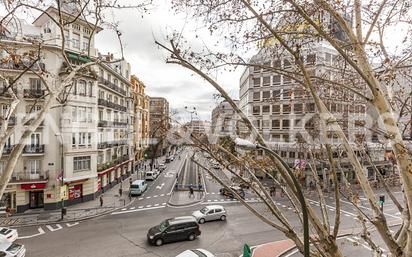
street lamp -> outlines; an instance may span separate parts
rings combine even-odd
[[[188,107],[189,106],[185,106],[185,111],[189,112],[191,116],[190,115],[191,119],[190,117],[190,123],[192,123],[193,117],[192,118],[193,114],[197,115],[196,108],[197,107],[192,107],[193,109],[191,112]]]
[[[261,149],[271,154],[275,158],[282,163],[292,180],[297,192],[298,199],[301,205],[302,211],[303,220],[304,238],[304,257],[310,257],[309,230],[309,226],[307,210],[305,201],[303,193],[297,180],[292,171],[288,165],[277,153],[270,149],[266,147],[259,144],[255,144],[247,140],[236,138],[235,140],[235,144],[240,147],[244,148],[253,149]]]
[[[60,195],[64,185],[64,141],[62,133],[56,133],[55,136],[60,136],[61,146],[61,182]],[[64,198],[65,197],[61,196],[61,220],[65,219],[64,218],[65,213],[64,204]]]

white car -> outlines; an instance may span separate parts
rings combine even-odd
[[[8,242],[4,242],[0,243],[0,256],[3,257],[25,257],[26,249],[24,245]]]
[[[8,242],[12,243],[13,242],[18,238],[18,234],[17,230],[3,227],[0,227],[0,242]]]
[[[226,211],[223,206],[217,205],[209,205],[211,206],[206,206],[201,209],[196,211],[192,213],[192,216],[196,218],[197,222],[200,224],[202,224],[207,221],[219,220],[224,221],[226,220],[226,215],[227,215]]]
[[[156,173],[158,172],[152,171],[147,171],[145,174],[145,180],[154,180],[156,179],[158,174]]]
[[[203,249],[195,249],[191,250],[187,250],[183,252],[176,256],[177,257],[215,257],[215,255],[214,255],[208,251]]]

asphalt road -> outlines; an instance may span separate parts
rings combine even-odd
[[[182,152],[182,158],[167,164],[166,170],[154,181],[149,183],[148,190],[141,196],[136,198],[132,204],[109,215],[94,219],[77,223],[64,223],[38,227],[18,228],[20,238],[18,242],[26,245],[28,257],[70,256],[75,257],[98,256],[113,256],[126,257],[130,256],[149,257],[159,256],[164,257],[173,257],[186,249],[203,248],[215,253],[217,257],[239,257],[243,244],[256,245],[286,239],[283,235],[258,219],[244,207],[236,201],[219,195],[219,185],[203,172],[206,185],[206,194],[203,202],[190,207],[177,208],[168,206],[167,202],[176,180],[176,173],[181,167],[187,152]],[[224,205],[228,213],[227,221],[209,222],[201,225],[202,235],[195,240],[169,244],[158,247],[149,245],[146,240],[146,233],[150,227],[159,224],[162,220],[176,216],[189,215],[195,210],[212,203]],[[347,202],[342,202],[341,230],[351,232],[360,226],[354,208]],[[275,199],[277,205],[285,212],[285,216],[290,220],[297,231],[302,229],[295,213],[287,200],[277,195]],[[401,220],[400,215],[389,200],[385,204],[385,211],[387,219],[394,224]],[[246,199],[262,213],[266,211],[264,207],[251,193],[246,193]],[[336,211],[333,198],[327,197],[328,213],[332,221]],[[316,199],[307,196],[311,205],[318,209]],[[369,214],[371,209],[365,204],[362,210]],[[221,171],[218,176],[225,176],[225,172]]]

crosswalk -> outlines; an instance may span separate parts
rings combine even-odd
[[[39,236],[44,234],[48,232],[55,232],[66,228],[70,228],[76,226],[80,224],[80,222],[71,222],[73,223],[51,224],[45,225],[43,226],[35,227],[34,231],[28,232],[24,231],[28,229],[19,228],[17,229],[19,235],[18,239],[27,239]]]

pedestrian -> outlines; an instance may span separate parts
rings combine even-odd
[[[129,178],[129,185],[131,188],[132,182],[132,178]]]
[[[284,195],[284,190],[282,186],[281,189],[281,193],[280,195],[283,199]]]
[[[104,206],[103,205],[103,195],[101,195],[100,198],[100,207]]]
[[[123,190],[121,186],[119,189],[119,195],[121,198]]]
[[[132,199],[132,195],[130,189],[128,195],[129,199],[129,203]]]
[[[190,186],[189,189],[189,198],[190,198],[194,195],[194,191],[192,186]]]

